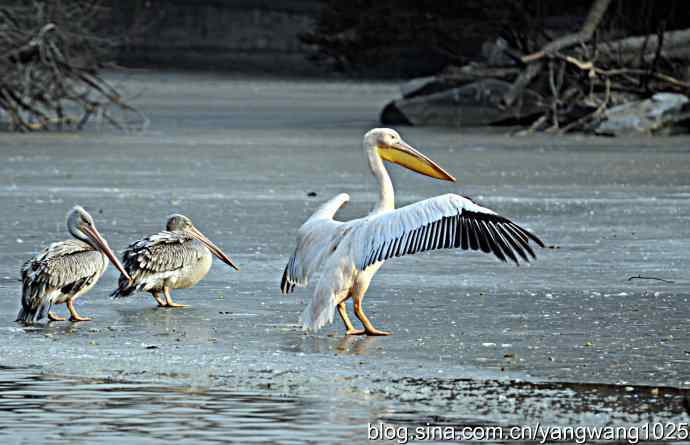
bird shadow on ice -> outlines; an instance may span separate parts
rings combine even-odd
[[[375,337],[363,336],[359,337],[342,335],[340,336],[327,336],[305,335],[300,334],[299,337],[292,336],[286,337],[281,345],[282,350],[290,352],[310,354],[331,354],[335,353],[341,355],[364,356],[375,354],[378,350],[377,346],[380,346],[380,338]]]
[[[118,323],[139,325],[143,323],[165,323],[188,322],[193,322],[204,315],[193,307],[177,308],[163,308],[153,305],[148,307],[117,308],[116,311],[119,317]]]
[[[77,322],[75,323],[67,321],[45,321],[23,326],[17,323],[17,328],[29,335],[38,335],[48,337],[55,337],[55,338],[84,333],[93,332],[94,326],[88,322]]]

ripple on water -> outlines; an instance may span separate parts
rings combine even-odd
[[[111,443],[116,437],[127,437],[127,443],[158,443],[163,440],[185,441],[194,444],[234,441],[245,443],[316,443],[324,438],[323,414],[329,410],[325,404],[306,398],[193,388],[181,386],[164,386],[153,384],[117,382],[94,379],[82,379],[38,375],[22,370],[1,370],[0,375],[0,441],[7,443],[22,441],[37,443],[62,443],[66,440],[88,443]],[[366,419],[354,419],[340,418],[341,425],[334,425],[331,437],[339,437],[347,442],[359,434],[356,430],[358,425],[366,424]]]

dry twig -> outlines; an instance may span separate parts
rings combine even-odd
[[[671,284],[675,283],[674,281],[670,280],[668,280],[656,277],[650,277],[638,275],[637,276],[633,276],[629,277],[627,281],[631,281],[635,279],[651,280],[662,281],[662,282]]]

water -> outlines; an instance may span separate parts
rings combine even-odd
[[[458,178],[458,184],[435,181],[392,166],[398,206],[446,192],[462,193],[532,229],[550,245],[531,266],[516,268],[476,253],[445,251],[402,258],[386,264],[375,278],[363,304],[376,325],[395,334],[386,338],[345,338],[338,323],[306,337],[296,323],[311,289],[282,297],[277,288],[298,227],[319,204],[339,192],[350,192],[351,202],[338,216],[344,220],[367,213],[376,195],[360,146],[361,133],[376,125],[377,111],[397,90],[391,83],[255,80],[184,74],[142,73],[126,80],[152,124],[144,134],[124,135],[108,131],[73,134],[0,135],[0,205],[3,211],[0,245],[0,351],[0,428],[6,443],[53,442],[109,443],[126,436],[128,442],[154,443],[183,437],[192,444],[224,440],[295,443],[366,443],[367,422],[472,424],[631,425],[655,421],[687,422],[690,352],[687,264],[690,250],[690,161],[687,138],[612,139],[529,137],[429,128],[401,128],[404,137]],[[13,322],[19,303],[19,265],[48,242],[65,239],[64,213],[77,202],[91,211],[100,230],[115,250],[161,229],[167,215],[176,211],[191,216],[200,229],[242,267],[239,274],[217,261],[199,286],[173,293],[176,302],[191,304],[189,309],[163,310],[146,294],[112,302],[108,297],[117,280],[110,267],[97,286],[77,303],[79,312],[94,321],[22,328]],[[630,279],[636,275],[667,280]]]
[[[3,369],[0,373],[0,438],[6,443],[112,443],[123,440],[129,443],[255,443],[357,443],[383,435],[383,428],[394,428],[398,435],[391,442],[405,443],[413,432],[424,427],[429,435],[434,428],[453,428],[459,435],[469,427],[502,428],[502,434],[509,435],[514,428],[532,428],[534,436],[528,442],[537,443],[539,426],[549,427],[550,410],[557,410],[559,420],[568,419],[570,423],[561,425],[618,426],[640,435],[638,428],[662,419],[670,424],[681,425],[687,421],[688,392],[671,388],[640,388],[600,385],[459,380],[405,378],[389,382],[377,392],[378,403],[369,403],[369,410],[361,403],[310,397],[296,397],[274,391],[242,392],[211,388],[36,374],[33,370]],[[439,410],[438,401],[447,405],[464,405],[462,410]],[[389,400],[398,399],[405,394],[403,403],[394,403]],[[524,412],[532,412],[531,418],[525,423]],[[417,405],[414,410],[409,408],[413,400]]]
[[[57,376],[39,376],[28,370],[3,370],[0,374],[0,437],[6,443],[11,443],[19,438],[26,443],[113,443],[124,439],[128,443],[153,443],[167,441],[178,443],[318,443],[323,436],[321,422],[332,405],[326,402],[305,398],[257,393],[230,392],[219,388],[213,389]],[[340,417],[341,429],[335,428],[331,431],[341,440],[356,439],[353,428],[367,422],[365,417],[356,418]]]

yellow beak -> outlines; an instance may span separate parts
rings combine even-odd
[[[433,161],[403,141],[401,140],[395,144],[384,146],[379,146],[378,151],[381,158],[387,161],[395,163],[421,174],[437,179],[450,181],[454,182],[456,179]]]

